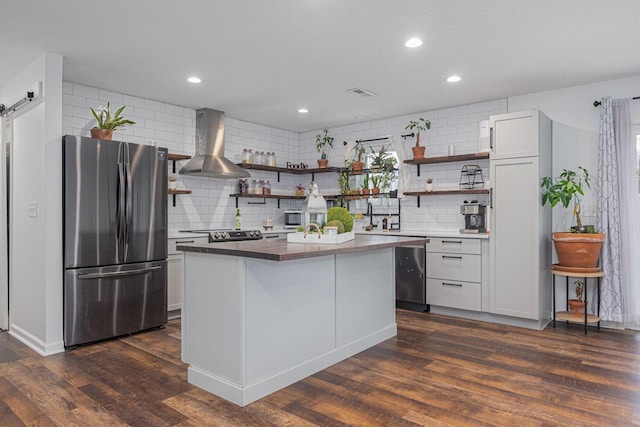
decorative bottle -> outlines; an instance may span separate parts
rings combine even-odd
[[[235,217],[235,228],[236,230],[240,230],[241,228],[241,216],[239,208],[237,208],[237,211]]]

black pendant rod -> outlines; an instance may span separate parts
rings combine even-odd
[[[390,139],[390,137],[380,137],[378,138],[367,139],[361,140],[356,140],[355,142],[357,143],[378,141]],[[402,138],[413,137],[415,136],[414,132],[409,134],[401,135]],[[343,141],[343,145],[347,146],[348,142],[347,141]]]
[[[601,101],[596,100],[595,102],[594,100],[593,106],[596,107],[600,106],[601,105]],[[633,97],[632,100],[636,100],[640,99],[640,96],[636,97]]]

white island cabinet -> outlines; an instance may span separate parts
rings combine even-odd
[[[183,361],[189,364],[188,375],[189,382],[241,406],[252,402],[396,335],[394,272],[394,250],[395,246],[424,245],[428,240],[424,238],[357,236],[355,240],[337,245],[288,243],[283,239],[217,243],[177,247],[185,251],[185,278],[182,326]]]

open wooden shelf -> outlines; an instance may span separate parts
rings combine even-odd
[[[490,190],[486,189],[476,189],[472,190],[441,190],[428,192],[424,191],[418,192],[405,192],[404,195],[417,197],[417,207],[420,207],[420,198],[423,196],[429,196],[450,195],[471,194],[469,195],[478,194],[489,194]]]
[[[469,161],[473,161],[489,159],[489,152],[483,152],[481,153],[474,153],[464,154],[449,156],[427,157],[420,159],[414,159],[404,160],[404,164],[412,164],[417,166],[417,176],[420,176],[420,165],[427,164],[445,163],[450,162]]]
[[[404,160],[404,162],[402,163],[419,165],[426,164],[441,163],[462,161],[477,160],[489,159],[489,152],[484,152],[480,153],[476,153],[464,154],[449,156],[427,157],[420,159],[412,159]]]
[[[572,312],[563,311],[559,312],[556,312],[556,320],[560,320],[578,323],[583,324],[585,319],[584,314],[574,313]],[[600,319],[597,315],[587,314],[587,324],[600,322]]]
[[[174,195],[190,194],[193,192],[190,190],[182,189],[178,189],[172,190],[174,189],[169,189],[168,192],[169,194]]]
[[[168,160],[172,161],[176,161],[192,159],[190,155],[176,154],[172,153],[168,153]]]
[[[247,170],[256,170],[272,172],[277,172],[277,181],[280,182],[280,173],[284,173],[298,175],[305,175],[312,174],[312,181],[315,180],[315,173],[334,173],[338,172],[342,169],[337,167],[317,168],[288,168],[254,164],[238,163],[237,165]]]

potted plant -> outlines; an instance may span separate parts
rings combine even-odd
[[[426,192],[432,192],[434,188],[433,179],[432,177],[428,177],[426,181],[426,189],[425,187]]]
[[[560,265],[569,267],[586,268],[596,268],[600,251],[605,238],[604,233],[597,233],[593,225],[583,225],[580,215],[580,196],[584,195],[583,183],[590,189],[590,176],[588,170],[578,165],[578,172],[566,169],[556,178],[546,177],[542,178],[541,186],[544,190],[542,196],[542,205],[550,204],[552,208],[559,203],[567,209],[573,200],[573,216],[576,220],[577,225],[571,227],[571,232],[552,232],[553,239]]]
[[[570,312],[576,314],[584,314],[586,307],[586,302],[583,297],[584,293],[584,289],[585,283],[579,279],[574,282],[575,286],[575,290],[576,298],[574,299],[568,299],[569,309]]]
[[[362,186],[362,195],[368,196],[370,193],[369,183],[370,181],[370,176],[368,172],[367,172],[364,178]]]
[[[296,196],[300,197],[305,195],[304,194],[305,187],[300,184],[298,184],[297,186],[296,184],[295,195]]]
[[[371,186],[372,184],[371,194],[376,195],[380,193],[380,177],[376,175],[374,175],[370,178],[371,180]]]
[[[370,149],[372,154],[371,159],[370,169],[375,172],[392,171],[397,161],[395,157],[391,156],[388,152],[386,147],[384,145],[377,151],[371,146]]]
[[[316,150],[321,154],[321,158],[317,160],[319,168],[326,168],[328,164],[327,153],[329,149],[333,147],[333,137],[328,136],[328,130],[324,129],[322,133],[316,135]]]
[[[343,167],[338,175],[338,184],[340,192],[340,202],[345,199],[350,195],[350,189],[349,178],[351,174],[352,170],[352,164],[346,160]]]
[[[364,164],[363,160],[363,156],[366,150],[364,146],[361,141],[356,141],[354,148],[354,159],[352,162],[352,169],[354,173],[360,173],[363,169]]]
[[[98,123],[98,126],[91,129],[91,137],[99,139],[111,140],[113,131],[126,125],[132,125],[136,123],[126,119],[121,115],[126,106],[125,104],[117,110],[112,116],[110,109],[110,102],[107,102],[106,107],[100,107],[97,111],[90,107],[92,114]]]
[[[412,147],[414,160],[424,158],[424,154],[426,147],[420,145],[420,132],[430,129],[431,123],[430,121],[420,117],[418,121],[410,121],[408,125],[404,128],[407,130],[416,130],[416,143],[414,147]]]

